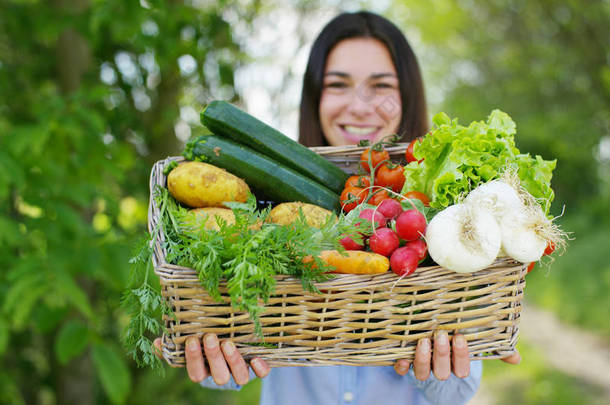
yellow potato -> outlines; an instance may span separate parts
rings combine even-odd
[[[245,202],[250,191],[248,186],[245,181],[230,173],[225,170],[209,164],[201,162],[190,161],[182,164],[172,170],[169,174],[167,180],[169,192],[176,200],[193,208],[206,207],[223,207],[223,202]]]
[[[281,203],[272,209],[269,216],[271,222],[282,225],[287,225],[292,223],[299,218],[299,210],[301,210],[306,219],[306,223],[312,227],[320,228],[327,220],[329,215],[334,215],[332,212],[321,207],[311,204],[300,202],[289,202],[285,203]]]
[[[235,216],[232,210],[227,208],[209,207],[205,208],[196,208],[189,211],[194,215],[193,221],[193,225],[200,226],[203,222],[204,229],[220,230],[219,222],[219,218],[228,224],[231,225],[235,223]]]

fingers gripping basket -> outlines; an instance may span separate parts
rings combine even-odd
[[[185,364],[184,347],[186,337],[214,332],[222,339],[231,338],[245,359],[259,355],[272,366],[358,365],[391,365],[399,358],[413,359],[417,340],[424,337],[432,337],[436,330],[447,330],[450,335],[459,332],[467,338],[470,356],[488,359],[503,357],[514,351],[518,335],[520,314],[525,284],[526,265],[509,259],[498,260],[488,268],[471,274],[457,274],[437,266],[418,268],[415,273],[402,279],[390,272],[379,275],[338,275],[332,280],[317,284],[322,294],[313,294],[302,289],[300,280],[278,275],[276,287],[260,317],[264,339],[259,338],[247,313],[233,310],[226,290],[221,287],[222,303],[212,299],[201,285],[195,270],[167,263],[163,246],[164,235],[157,235],[153,260],[164,296],[176,316],[164,318],[168,334],[163,335],[163,355],[171,365]],[[355,171],[363,147],[318,147],[313,149],[350,173]],[[156,185],[167,186],[163,168],[172,161],[183,158],[170,158],[155,163],[150,178],[151,194]],[[160,212],[151,196],[149,207],[149,230],[153,233]],[[393,157],[404,157],[405,144],[388,149]]]

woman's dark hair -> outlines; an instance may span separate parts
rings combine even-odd
[[[299,142],[306,146],[328,146],[322,130],[319,117],[319,107],[325,66],[328,55],[334,46],[344,39],[360,37],[374,38],[385,44],[392,58],[398,77],[400,94],[402,106],[402,116],[399,126],[398,133],[401,137],[401,141],[407,142],[426,133],[428,128],[425,97],[423,83],[418,63],[415,55],[402,32],[390,21],[376,14],[364,11],[352,13],[342,13],[328,23],[313,44],[304,77],[300,110],[299,127]]]

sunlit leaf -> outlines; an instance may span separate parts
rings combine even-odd
[[[89,337],[90,335],[86,325],[79,321],[75,320],[71,320],[64,324],[57,336],[55,342],[55,353],[60,363],[65,364],[74,357],[82,353],[82,352],[89,342]]]
[[[93,362],[104,391],[113,404],[124,404],[131,387],[131,378],[124,357],[118,354],[118,350],[112,345],[105,343],[94,344],[92,351],[92,356]]]

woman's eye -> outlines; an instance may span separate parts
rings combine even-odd
[[[323,87],[338,88],[343,88],[347,87],[347,84],[342,82],[330,82],[332,83],[328,83]]]
[[[391,84],[387,83],[376,83],[375,82],[374,87],[380,89],[386,89],[393,88],[395,87]]]

